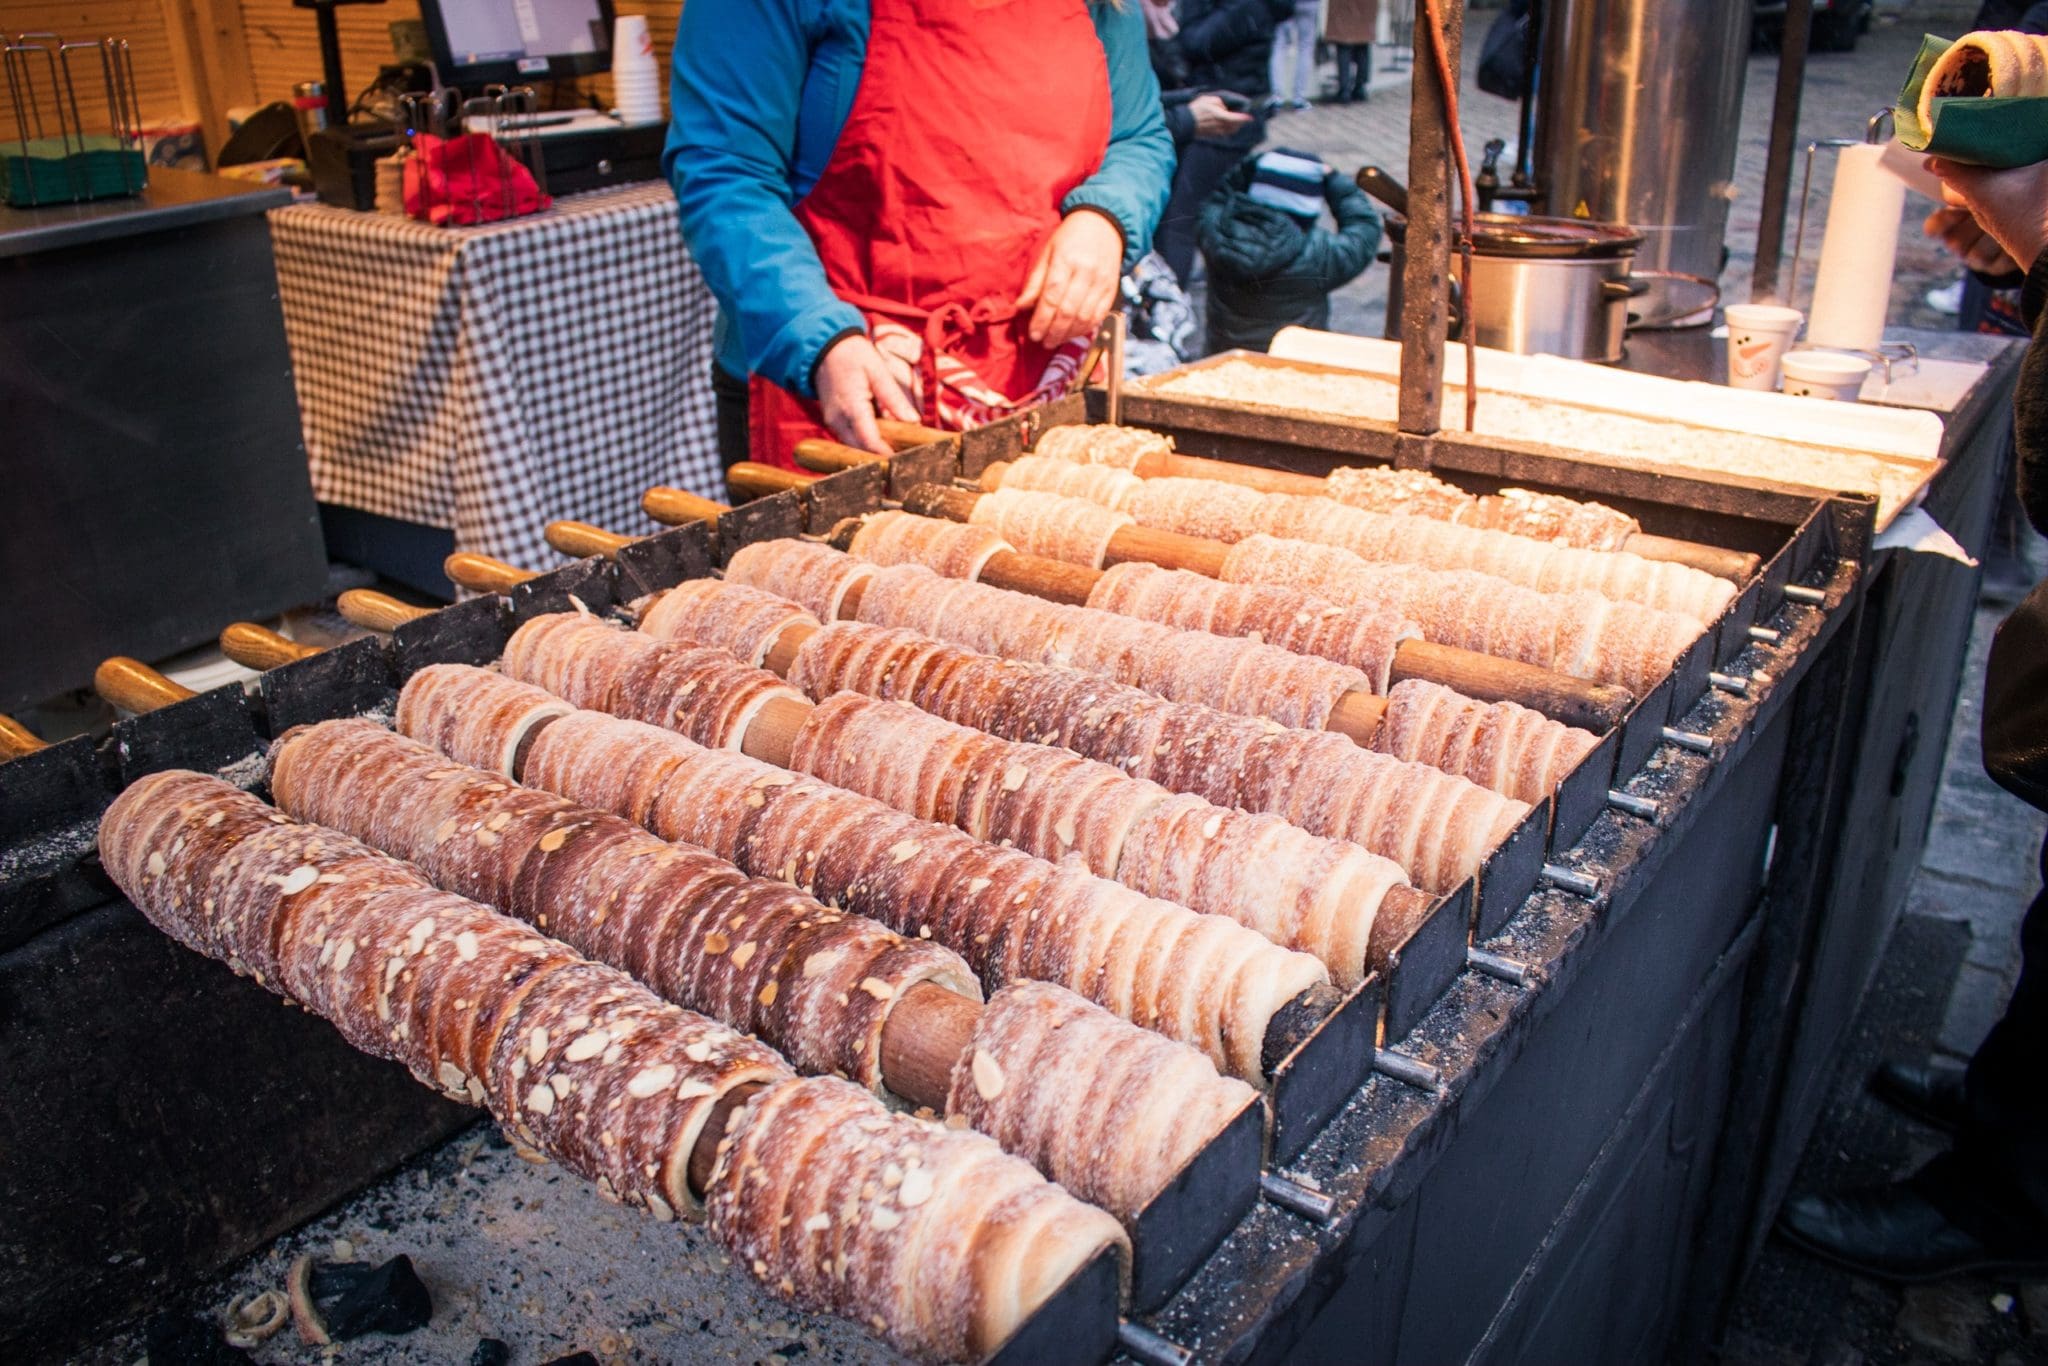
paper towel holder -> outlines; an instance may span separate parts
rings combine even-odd
[[[1894,110],[1888,105],[1867,118],[1863,138],[1828,138],[1809,141],[1806,146],[1790,280],[1786,294],[1787,305],[1796,307],[1803,261],[1803,244],[1810,194],[1811,179],[1816,153],[1822,147],[1837,149],[1860,145],[1877,145],[1889,140],[1895,131]],[[1891,383],[1893,362],[1900,360],[1918,360],[1917,346],[1909,342],[1887,342],[1872,350],[1860,350],[1853,353],[1867,356],[1883,369],[1885,383]]]

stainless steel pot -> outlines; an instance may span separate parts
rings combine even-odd
[[[1630,300],[1642,291],[1642,283],[1631,278],[1631,267],[1642,236],[1625,227],[1572,220],[1489,214],[1478,216],[1471,272],[1475,337],[1477,344],[1523,354],[1541,353],[1600,362],[1621,360]],[[1393,258],[1386,336],[1398,335],[1406,221],[1390,214],[1386,224]],[[1448,267],[1455,285],[1459,268],[1454,253]],[[1454,301],[1454,320],[1463,317],[1462,301]]]

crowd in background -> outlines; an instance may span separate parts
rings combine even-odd
[[[1272,117],[1283,109],[1305,109],[1320,91],[1321,57],[1326,50],[1336,66],[1335,102],[1369,99],[1373,36],[1378,24],[1378,0],[1143,0],[1152,57],[1178,159],[1171,195],[1148,257],[1125,279],[1125,302],[1134,326],[1136,369],[1153,370],[1229,347],[1265,350],[1280,327],[1326,325],[1330,294],[1372,264],[1380,239],[1380,219],[1360,190],[1312,154],[1279,147],[1260,153]],[[1207,328],[1198,328],[1188,290],[1206,280]]]

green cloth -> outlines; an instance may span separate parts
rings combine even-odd
[[[67,142],[56,138],[0,142],[0,199],[13,206],[21,207],[99,199],[140,193],[146,182],[144,159],[140,149],[126,148],[113,136],[99,135],[80,139]]]
[[[1932,102],[1933,128],[1923,127],[1919,117],[1920,94],[1931,69],[1953,42],[1926,34],[1893,114],[1898,138],[1907,148],[1964,163],[1996,168],[2010,168],[2048,160],[2048,97],[1940,97]]]

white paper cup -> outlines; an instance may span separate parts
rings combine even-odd
[[[615,66],[622,61],[652,60],[653,48],[647,17],[643,15],[618,15],[615,19],[613,42],[613,60]]]
[[[1787,353],[1782,359],[1783,392],[1789,395],[1852,402],[1859,400],[1862,385],[1872,369],[1872,362],[1863,356],[1826,351],[1799,351]]]
[[[1780,364],[1804,320],[1799,310],[1777,305],[1757,304],[1736,304],[1724,309],[1728,332],[1728,383],[1735,388],[1775,391],[1780,385]]]

